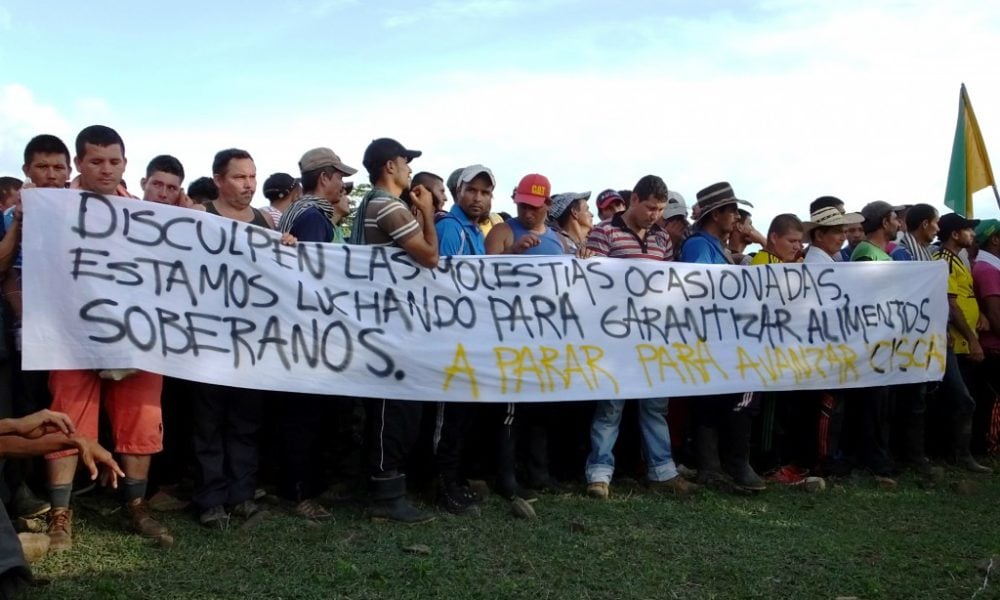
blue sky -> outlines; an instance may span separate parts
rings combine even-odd
[[[413,166],[446,176],[453,168],[477,162],[492,167],[499,181],[494,208],[510,210],[509,191],[526,172],[546,173],[557,192],[630,187],[640,176],[655,172],[692,202],[698,189],[719,180],[730,180],[739,195],[755,203],[759,228],[780,211],[805,215],[807,203],[818,195],[837,194],[856,210],[870,200],[941,203],[955,123],[959,83],[967,83],[989,149],[1000,157],[1000,81],[995,77],[1000,6],[985,2],[704,2],[685,1],[579,2],[551,0],[240,2],[104,3],[0,1],[0,174],[18,174],[24,143],[37,132],[56,133],[70,144],[79,128],[96,122],[116,127],[126,140],[129,187],[137,187],[145,163],[157,153],[172,153],[182,160],[191,179],[208,173],[213,152],[229,146],[246,147],[256,158],[260,184],[271,171],[294,172],[300,154],[313,146],[330,146],[356,168],[370,139],[388,135],[426,153]],[[1000,215],[990,193],[977,196],[977,215]]]

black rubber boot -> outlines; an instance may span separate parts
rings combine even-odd
[[[730,446],[727,453],[725,468],[732,477],[737,486],[752,491],[761,491],[766,489],[765,483],[749,464],[750,442],[752,427],[752,416],[746,411],[738,411],[727,414],[727,422],[729,426]]]
[[[954,435],[955,439],[954,454],[956,464],[962,468],[970,472],[984,474],[989,474],[993,472],[991,468],[985,466],[978,463],[972,455],[970,451],[970,445],[972,434],[972,415],[963,415],[956,418],[955,429]]]
[[[437,482],[438,487],[437,498],[438,504],[450,513],[458,515],[467,514],[480,514],[480,506],[476,496],[468,486],[458,481],[457,478],[440,475]]]
[[[538,498],[534,493],[520,486],[515,476],[516,444],[514,427],[510,425],[501,425],[497,437],[497,469],[494,492],[508,500],[519,498],[526,500],[532,500]]]
[[[415,507],[406,497],[406,479],[404,474],[392,473],[371,477],[370,482],[372,495],[370,504],[367,511],[367,516],[373,521],[390,521],[407,524],[418,524],[432,521],[434,516]]]

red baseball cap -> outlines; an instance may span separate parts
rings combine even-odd
[[[513,199],[515,203],[521,203],[535,207],[539,207],[545,204],[549,199],[551,192],[551,185],[549,181],[545,176],[538,174],[530,174],[523,177],[518,185],[515,189]]]

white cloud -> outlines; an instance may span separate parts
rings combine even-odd
[[[27,87],[17,84],[8,84],[0,88],[0,175],[19,175],[23,159],[24,144],[33,136],[44,132],[65,136],[71,130],[66,121],[54,107],[38,102]]]

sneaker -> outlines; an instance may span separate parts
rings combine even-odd
[[[254,500],[250,499],[239,503],[232,508],[232,515],[245,519],[245,522],[242,527],[247,528],[252,527],[271,516],[270,512],[266,509],[257,504]]]
[[[225,530],[228,526],[229,520],[229,516],[222,506],[214,506],[202,512],[199,517],[199,523],[207,528]]]
[[[765,479],[769,482],[788,485],[795,485],[801,483],[808,476],[808,471],[791,465],[786,465],[773,470],[765,474]]]
[[[685,497],[693,495],[700,490],[700,486],[689,481],[680,474],[668,480],[662,481],[650,481],[649,485],[653,492],[670,494],[681,497]]]
[[[333,516],[330,512],[317,502],[311,499],[305,499],[295,505],[292,509],[292,513],[303,518],[314,521],[318,521],[331,519]]]
[[[50,540],[49,551],[54,552],[68,550],[72,548],[72,510],[65,508],[59,508],[50,510],[49,517],[48,533]]]
[[[475,495],[468,487],[457,483],[443,483],[439,485],[438,498],[438,504],[443,508],[450,513],[458,515],[474,513],[475,514],[480,514],[480,507]]]
[[[153,518],[149,505],[144,498],[136,498],[126,503],[125,507],[130,529],[146,538],[158,539],[169,534],[168,529],[163,525]]]
[[[51,507],[50,503],[37,497],[27,485],[23,483],[17,487],[11,499],[11,515],[17,518],[31,519],[45,514],[50,511]]]
[[[609,484],[605,482],[593,482],[588,484],[586,490],[588,496],[602,500],[609,500]]]

